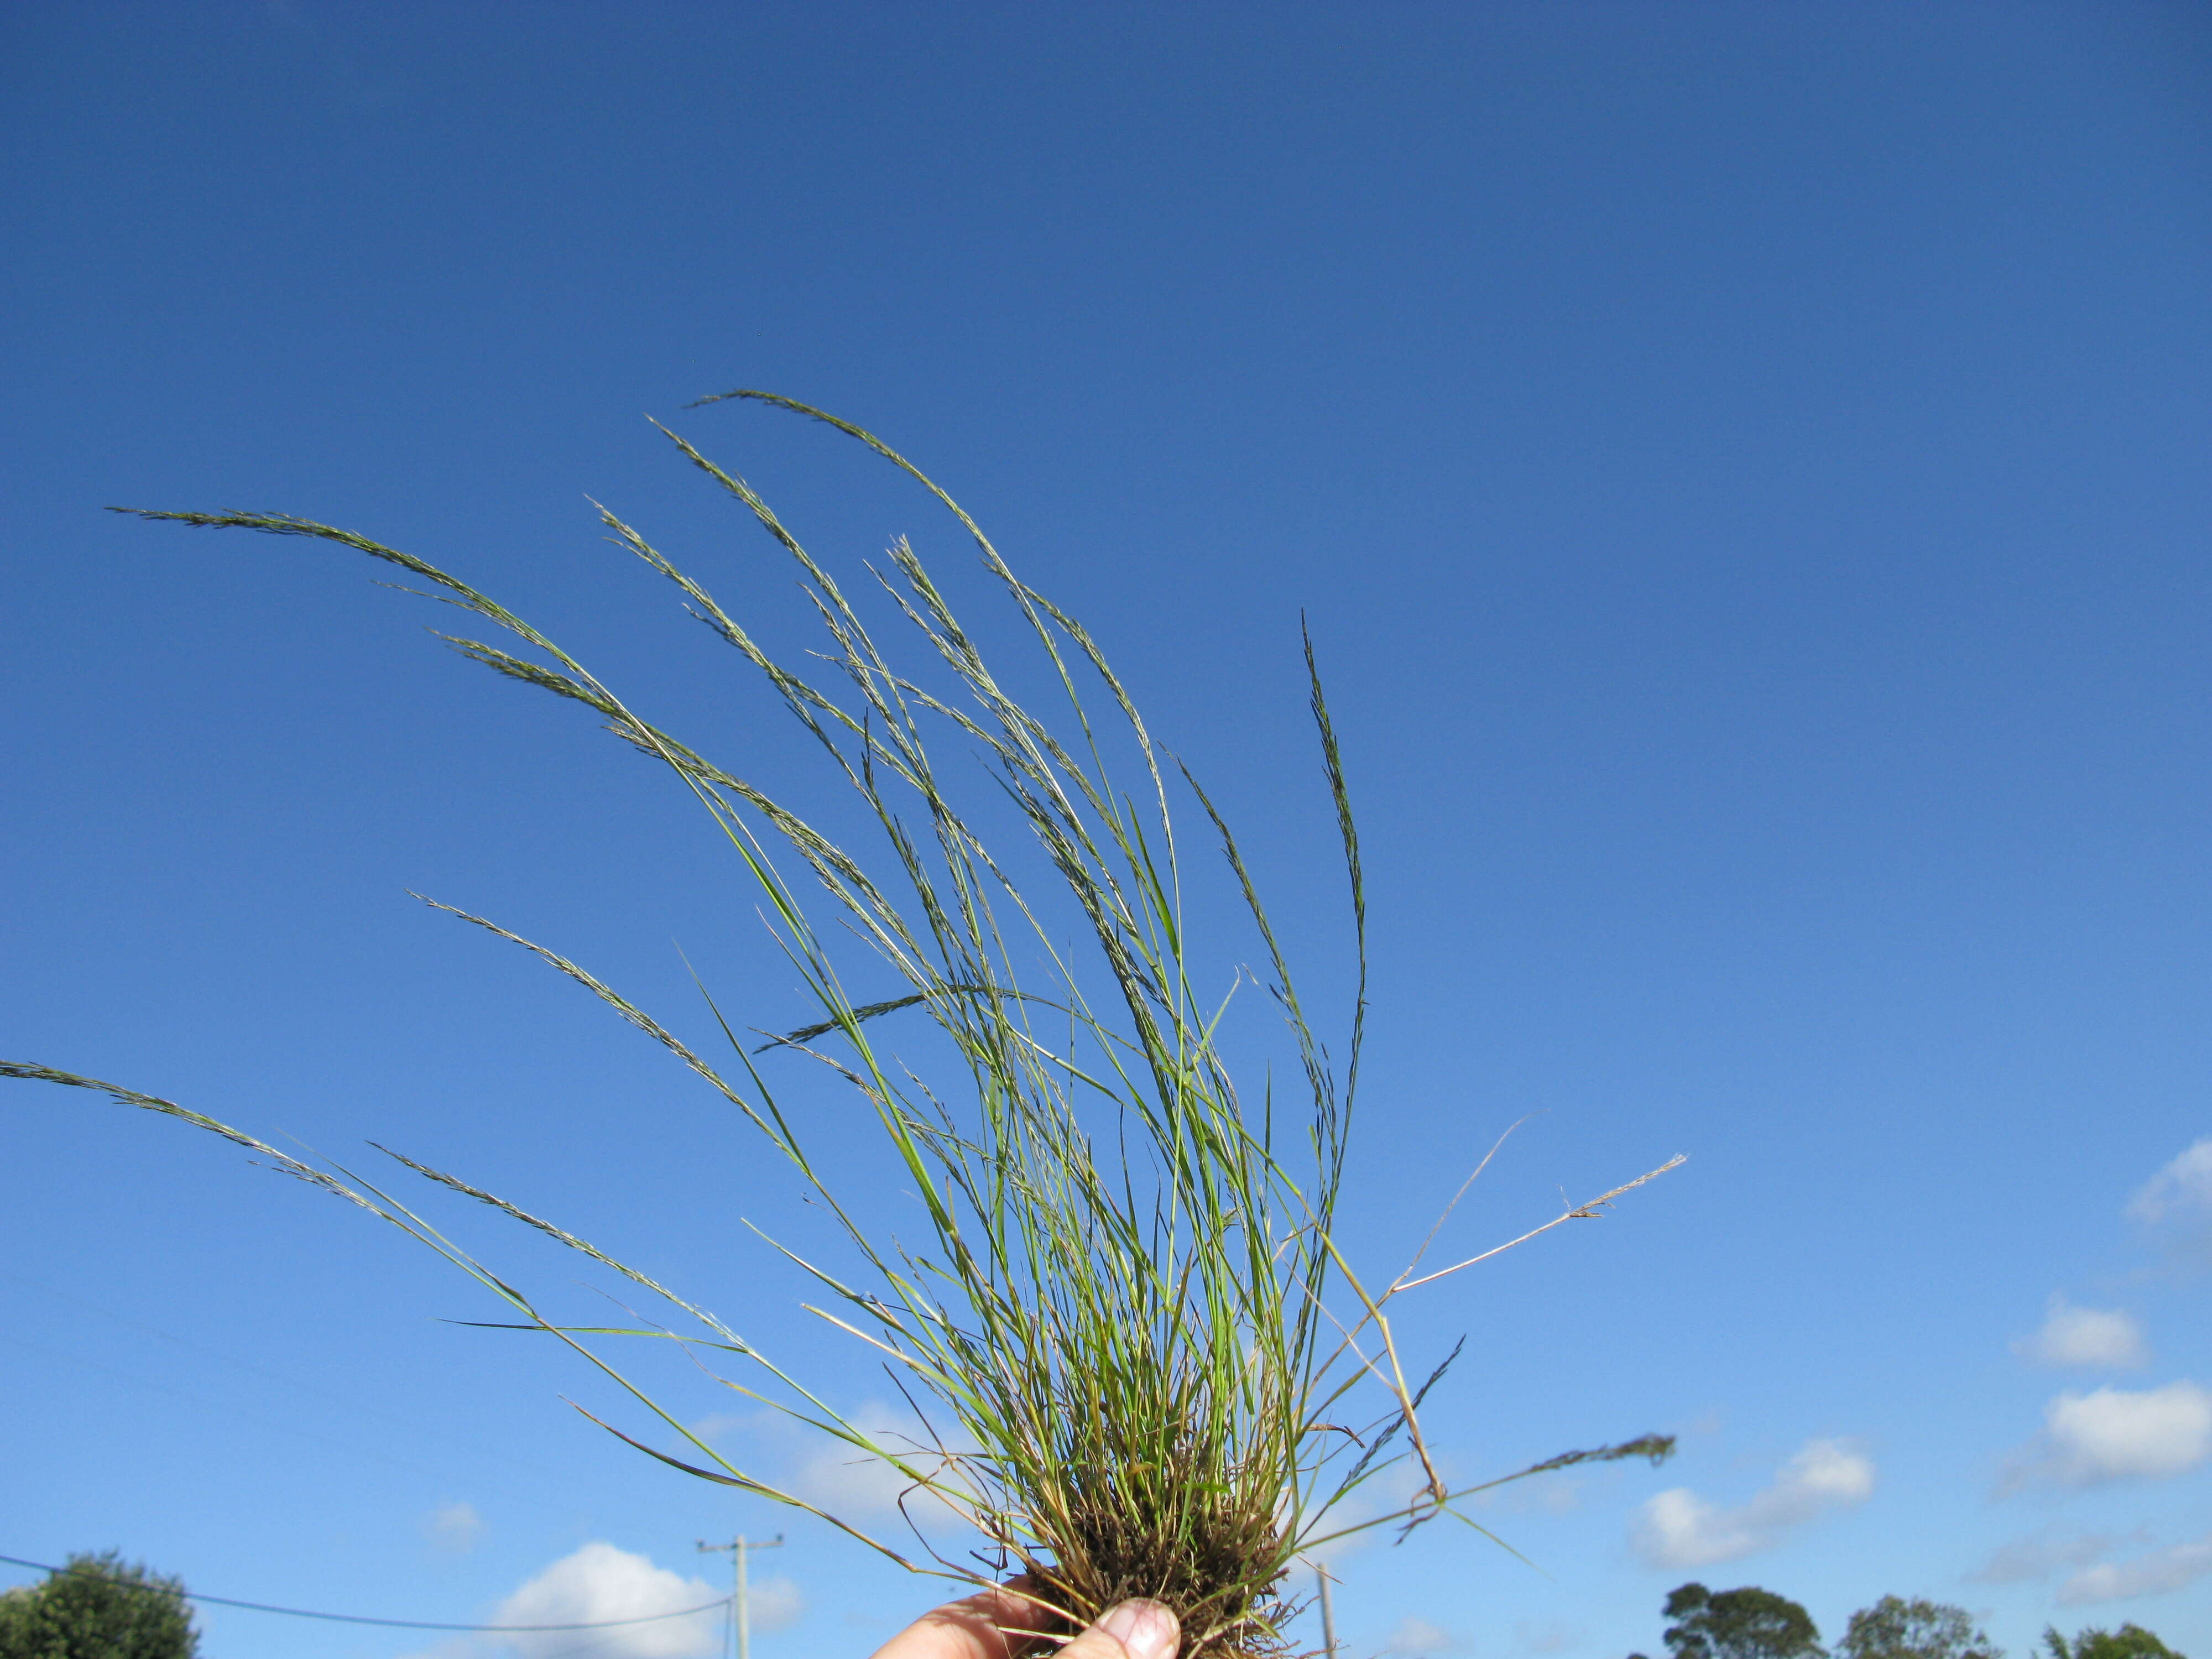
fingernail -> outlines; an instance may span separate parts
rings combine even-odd
[[[1164,1605],[1150,1600],[1132,1600],[1115,1606],[1100,1621],[1097,1629],[1119,1641],[1131,1659],[1172,1659],[1179,1643],[1179,1624],[1174,1613]]]

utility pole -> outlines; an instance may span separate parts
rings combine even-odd
[[[781,1533],[770,1540],[750,1540],[741,1534],[730,1544],[711,1544],[701,1540],[696,1547],[701,1553],[732,1552],[734,1559],[733,1624],[737,1659],[750,1659],[749,1649],[748,1588],[748,1555],[750,1551],[783,1546],[784,1539]]]
[[[1318,1584],[1319,1601],[1324,1639],[1324,1651],[1328,1659],[1335,1659],[1337,1646],[1334,1621],[1331,1588],[1332,1577],[1326,1567],[1317,1565],[1316,1570]]]

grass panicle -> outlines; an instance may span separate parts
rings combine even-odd
[[[833,1514],[823,1517],[909,1568],[980,1583],[1019,1571],[1048,1634],[1074,1630],[1125,1596],[1157,1596],[1177,1611],[1190,1656],[1267,1656],[1288,1650],[1289,1571],[1302,1553],[1353,1530],[1468,1516],[1465,1500],[1438,1473],[1418,1411],[1443,1367],[1411,1385],[1391,1319],[1394,1297],[1494,1254],[1369,1290],[1334,1237],[1364,1035],[1366,903],[1350,792],[1310,637],[1304,653],[1324,775],[1341,837],[1357,981],[1340,1066],[1310,1016],[1234,835],[1197,781],[1161,749],[1093,637],[1016,574],[971,518],[902,456],[860,428],[785,398],[738,392],[846,433],[913,477],[959,520],[1005,596],[1060,712],[1049,721],[1016,697],[903,538],[876,579],[898,626],[918,636],[927,672],[897,667],[845,592],[746,483],[663,427],[681,454],[736,500],[793,562],[829,643],[805,672],[777,659],[707,589],[604,507],[609,538],[678,588],[686,606],[764,678],[874,826],[865,857],[825,835],[799,811],[649,722],[555,642],[462,580],[362,535],[282,514],[141,512],[140,517],[334,542],[400,568],[507,641],[440,635],[489,669],[586,706],[618,737],[667,767],[713,818],[763,894],[766,916],[821,1017],[760,1042],[713,1012],[727,1048],[711,1060],[580,966],[478,915],[437,906],[532,951],[671,1052],[766,1135],[844,1237],[851,1269],[787,1256],[820,1288],[817,1313],[868,1347],[915,1405],[923,1430],[912,1438],[864,1425],[719,1319],[578,1237],[463,1180],[392,1153],[404,1167],[585,1253],[680,1310],[693,1329],[562,1325],[392,1194],[343,1168],[318,1169],[176,1103],[43,1066],[0,1062],[0,1075],[97,1090],[224,1135],[287,1172],[369,1208],[478,1279],[528,1328],[567,1342],[661,1425],[658,1437],[609,1431],[687,1473],[821,1515],[806,1498],[729,1461],[606,1358],[605,1336],[671,1338],[721,1365],[727,1385],[898,1471],[912,1501],[941,1504],[986,1540],[969,1559],[945,1559],[924,1527],[893,1541]],[[1222,1049],[1227,999],[1200,994],[1225,971],[1190,959],[1178,799],[1195,801],[1254,926],[1297,1060],[1297,1104],[1240,1095]],[[845,1207],[776,1078],[793,1057],[828,1066],[872,1114],[927,1221],[923,1245],[902,1248]],[[1667,1455],[1671,1439],[1650,1436],[1547,1460],[1502,1481],[1594,1459]],[[890,1046],[920,1018],[951,1076],[926,1084]],[[1656,1170],[1524,1234],[1593,1215]],[[929,744],[961,750],[958,790]],[[1135,789],[1109,775],[1108,753],[1124,755]],[[996,787],[975,794],[974,755]],[[1011,821],[1018,853],[992,850]]]

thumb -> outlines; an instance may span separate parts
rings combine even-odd
[[[1156,1601],[1136,1599],[1121,1602],[1108,1611],[1098,1621],[1060,1650],[1060,1659],[1175,1659],[1180,1642],[1179,1623],[1173,1611]]]

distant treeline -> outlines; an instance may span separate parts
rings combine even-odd
[[[1671,1659],[2004,1659],[2004,1655],[1965,1609],[1949,1604],[1888,1595],[1850,1615],[1847,1630],[1832,1650],[1823,1646],[1815,1623],[1802,1606],[1773,1592],[1750,1586],[1716,1593],[1693,1581],[1671,1591],[1662,1611],[1670,1623],[1662,1637]],[[2033,1659],[2185,1659],[2150,1632],[2130,1622],[2114,1630],[2085,1627],[2070,1638],[2047,1626]]]

